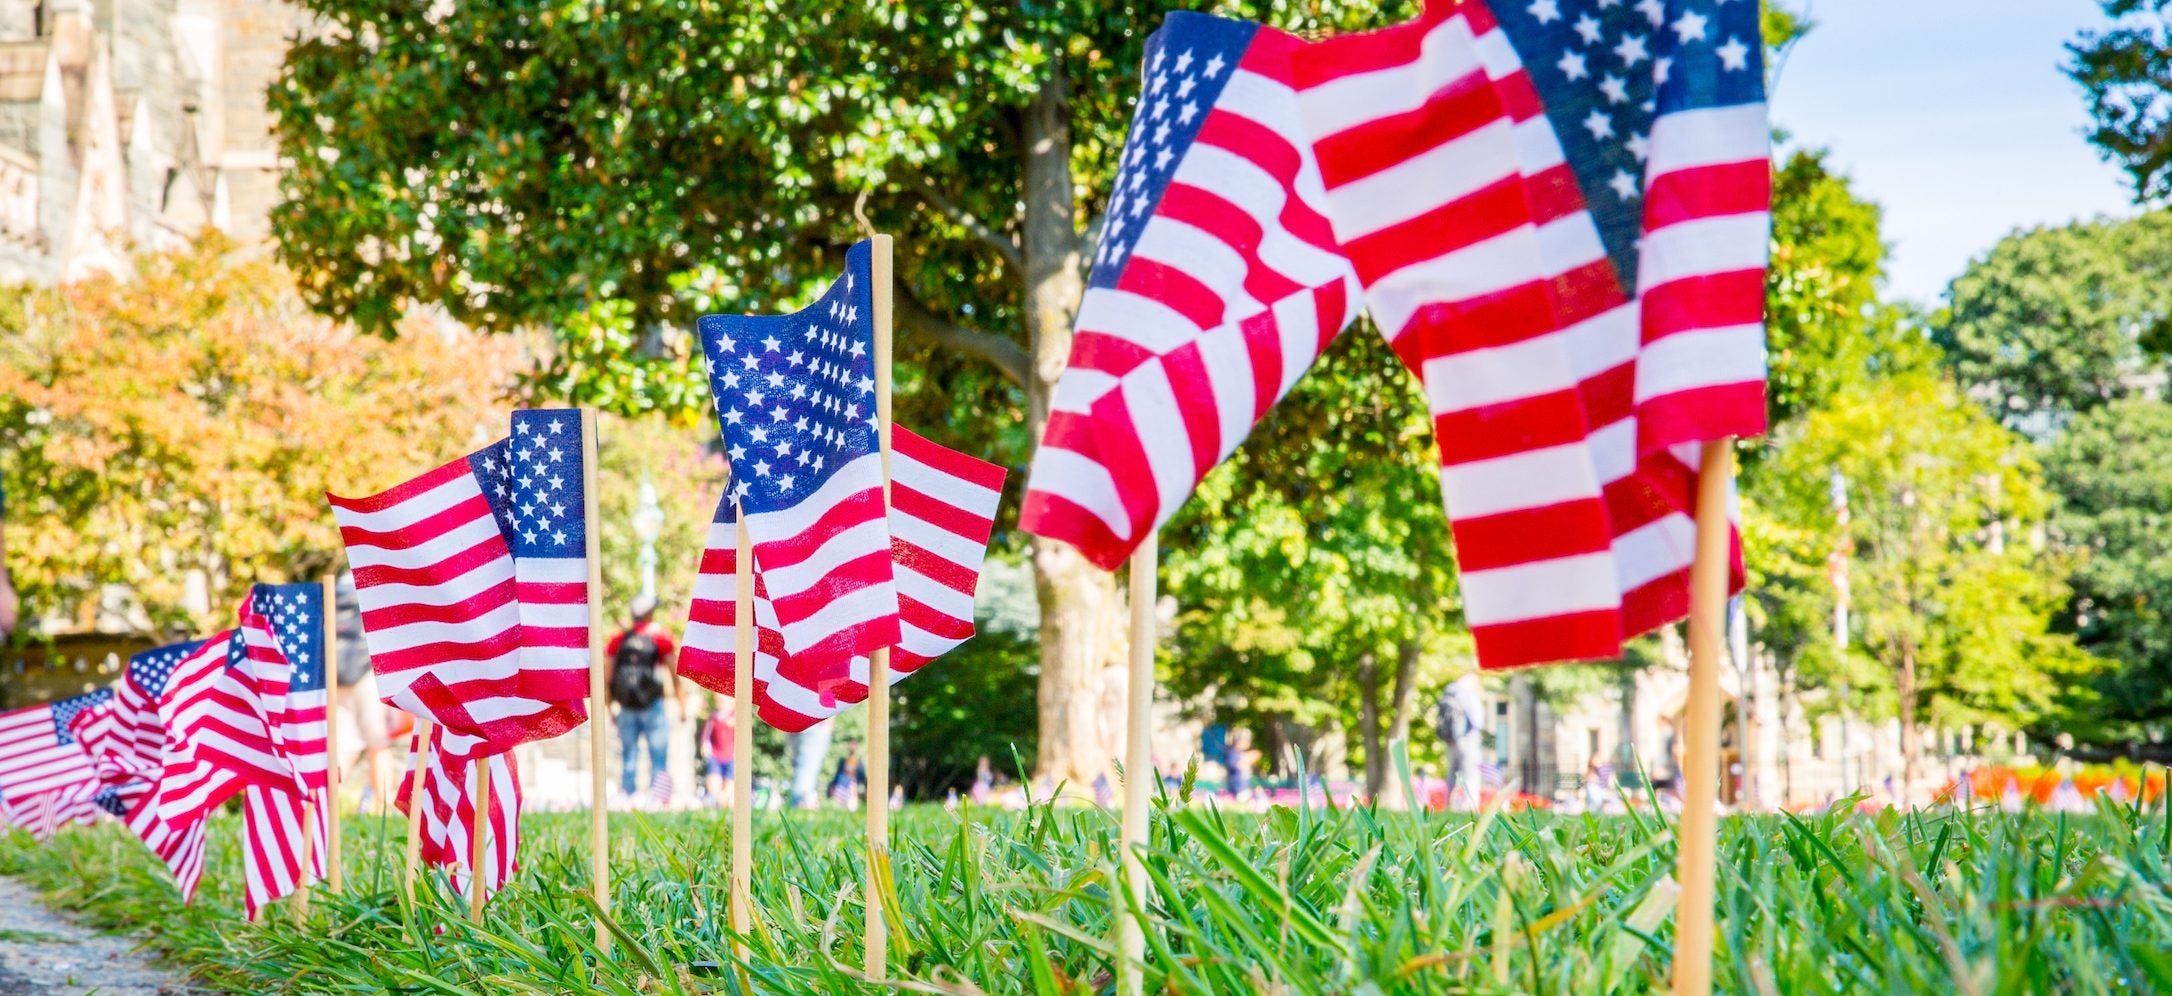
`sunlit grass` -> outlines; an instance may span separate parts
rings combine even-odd
[[[19,834],[0,841],[0,871],[21,874],[95,925],[136,932],[207,986],[238,990],[736,992],[878,992],[859,978],[862,852],[856,815],[763,813],[757,822],[757,923],[745,962],[736,961],[727,920],[727,821],[716,813],[613,817],[614,953],[600,960],[592,943],[585,814],[529,815],[521,875],[475,926],[434,876],[412,915],[400,905],[399,821],[349,820],[346,897],[318,895],[301,927],[274,909],[258,927],[240,922],[239,823],[223,819],[198,903],[184,909],[149,855],[117,825],[69,833],[41,848]],[[1537,813],[1442,816],[1364,809],[1232,814],[1170,800],[1157,812],[1150,858],[1149,992],[1601,992],[1664,989],[1672,931],[1672,825],[1652,816],[1566,817]],[[1718,982],[1726,990],[1776,992],[2172,992],[2172,822],[2163,811],[2108,805],[2089,815],[1974,813],[1738,817],[1723,822]],[[1021,812],[955,814],[924,806],[897,813],[891,968],[915,992],[1107,992],[1112,980],[1113,813],[1039,806]]]

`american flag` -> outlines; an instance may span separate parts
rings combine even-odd
[[[69,728],[79,746],[93,759],[97,787],[92,798],[97,807],[115,816],[122,816],[148,792],[149,784],[123,726],[116,695],[76,712]]]
[[[278,746],[259,689],[285,678],[284,674],[272,674],[273,660],[251,660],[244,635],[237,629],[220,633],[174,666],[158,708],[165,734],[158,794],[158,817],[172,826],[184,826],[201,819],[249,784],[290,789],[295,785],[292,767]]]
[[[587,574],[580,411],[524,410],[513,412],[509,437],[375,496],[349,499],[328,494],[354,573],[371,660],[385,701],[448,729],[447,746],[456,757],[501,751],[521,743],[558,736],[585,721],[588,674]]]
[[[297,891],[303,883],[303,857],[305,833],[302,795],[292,788],[251,783],[243,786],[243,820],[245,909],[252,920],[267,903]],[[321,865],[322,847],[311,850],[316,863]]]
[[[0,714],[0,797],[13,821],[42,840],[64,824],[94,816],[101,785],[93,756],[79,742],[73,724],[79,713],[111,701],[112,691],[102,690]]]
[[[164,727],[160,719],[158,707],[178,666],[189,656],[204,646],[207,641],[193,640],[163,646],[140,652],[131,657],[120,681],[116,683],[114,702],[116,719],[120,730],[122,750],[145,763],[150,773],[155,776],[164,742]]]
[[[1641,337],[1634,386],[1639,453],[1718,438],[1761,434],[1765,430],[1763,303],[1770,223],[1770,129],[1765,98],[1759,4],[1729,0],[1543,0],[1491,8],[1480,0],[1470,4],[1475,29],[1498,27],[1526,74],[1503,92],[1531,86],[1574,175],[1575,186],[1591,215],[1618,283],[1637,299]]]
[[[1290,57],[1304,44],[1292,35],[1244,22],[1179,11],[1148,39],[1141,99],[1124,146],[1069,356],[1029,478],[1021,523],[1028,532],[1070,542],[1092,562],[1111,570],[1178,509],[1207,471],[1224,459],[1356,313],[1358,290],[1328,221],[1322,179],[1298,114]]]
[[[845,272],[818,301],[797,313],[783,316],[703,316],[698,324],[733,480],[729,498],[742,508],[790,658],[809,680],[841,678],[854,657],[897,642],[899,604],[888,551],[874,366],[871,243],[863,241],[847,250]]]
[[[268,584],[254,584],[239,614],[239,634],[257,684],[257,702],[277,751],[286,763],[292,779],[285,786],[251,782],[244,787],[244,859],[247,907],[252,916],[267,903],[296,891],[304,881],[303,851],[310,853],[312,871],[322,876],[330,817],[325,731],[327,650],[325,642],[326,607],[321,583]],[[305,804],[314,807],[305,827]]]
[[[1535,214],[1542,228],[1558,319],[1578,357],[1612,524],[1626,634],[1640,633],[1687,614],[1698,441],[1765,430],[1763,309],[1770,198],[1769,128],[1763,96],[1762,42],[1755,4],[1645,0],[1634,5],[1529,5],[1500,22],[1483,2],[1467,8],[1490,79],[1517,121],[1519,155]]]
[[[160,647],[134,655],[116,688],[114,702],[118,736],[115,750],[116,762],[133,768],[142,791],[135,799],[124,799],[126,824],[167,865],[185,901],[191,899],[202,874],[206,821],[200,818],[176,824],[160,817],[158,791],[164,763],[165,729],[159,712],[177,668],[208,641],[190,641]]]
[[[1622,43],[1617,73],[1596,74],[1575,50],[1560,59],[1560,74],[1578,85],[1558,94],[1537,92],[1482,4],[1435,4],[1409,25],[1320,43],[1298,56],[1304,107],[1328,186],[1337,231],[1357,266],[1375,316],[1397,351],[1425,383],[1443,459],[1442,484],[1457,541],[1468,615],[1484,665],[1496,667],[1618,655],[1621,640],[1686,613],[1695,454],[1688,443],[1671,449],[1639,430],[1643,382],[1683,384],[1689,373],[1651,374],[1646,365],[1678,364],[1682,354],[1640,343],[1638,310],[1622,289],[1636,286],[1633,249],[1640,222],[1629,215],[1628,257],[1609,257],[1583,197],[1600,188],[1618,202],[1634,194],[1624,167],[1591,148],[1573,147],[1565,158],[1553,131],[1573,109],[1589,142],[1612,136],[1612,155],[1631,164],[1647,153],[1655,104],[1636,113],[1615,96],[1640,66],[1647,83],[1660,73],[1645,36]],[[1714,393],[1662,391],[1660,403],[1682,412],[1714,410],[1711,432],[1762,429],[1761,276],[1750,280],[1749,379]],[[1563,38],[1585,39],[1604,25],[1589,12],[1570,23],[1555,0],[1538,0],[1524,12],[1534,24],[1559,22]],[[1611,0],[1594,7],[1621,28],[1623,11],[1647,22],[1657,0],[1631,8]],[[1755,412],[1754,425],[1729,414],[1745,384]],[[1732,378],[1730,353],[1718,349],[1703,373]],[[1764,183],[1763,117],[1758,107],[1756,177]],[[1761,268],[1764,222],[1760,214],[1754,251]]]
[[[466,896],[475,863],[472,856],[476,808],[475,760],[447,756],[445,733],[433,725],[431,749],[420,754],[417,738],[410,737],[410,759],[426,756],[421,858],[425,863],[447,867],[456,890]],[[489,828],[485,835],[484,886],[486,896],[500,890],[517,869],[520,811],[522,799],[518,770],[511,750],[483,758],[490,766]],[[395,805],[402,813],[409,812],[413,802],[414,773],[411,766],[399,787]]]
[[[974,631],[974,598],[1001,493],[1005,470],[934,443],[900,426],[893,426],[890,534],[901,612],[902,637],[891,658],[893,683],[970,638]],[[696,580],[679,672],[712,690],[732,695],[736,612],[736,520],[729,496],[719,504]],[[755,708],[760,719],[786,732],[799,732],[865,698],[870,668],[867,657],[855,658],[845,681],[810,685],[792,677],[799,669],[779,666],[789,658],[762,572],[755,572]]]

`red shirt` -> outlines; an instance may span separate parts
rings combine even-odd
[[[719,711],[711,715],[707,721],[707,751],[710,758],[720,761],[732,761],[735,754],[735,729],[732,716],[729,711]]]
[[[658,666],[669,667],[678,646],[668,630],[651,620],[634,628],[645,633],[655,642],[658,652]],[[615,659],[618,651],[625,638],[633,630],[626,630],[612,637],[606,648],[606,656]]]

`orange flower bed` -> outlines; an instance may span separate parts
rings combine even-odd
[[[2076,792],[2085,798],[2101,795],[2153,804],[2165,798],[2172,773],[2162,767],[2119,762],[2111,765],[2093,765],[2077,768],[2068,776],[2055,768],[2033,765],[2018,768],[1994,765],[1975,768],[1966,774],[1968,797],[1978,802],[2004,800],[2010,792],[2038,805],[2049,805],[2063,783],[2070,779]],[[1954,798],[1963,790],[1957,779],[1948,782],[1941,791],[1941,797]]]

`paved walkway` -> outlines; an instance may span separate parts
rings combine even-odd
[[[103,996],[150,996],[187,991],[171,973],[154,967],[148,956],[135,950],[135,942],[86,929],[44,906],[33,889],[16,879],[0,876],[0,996],[97,993]]]

